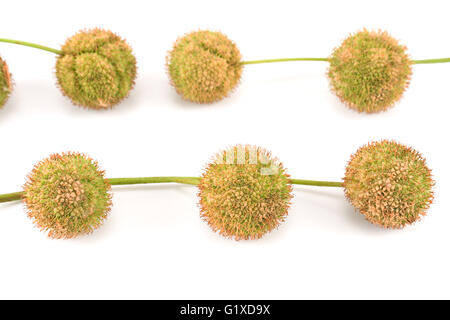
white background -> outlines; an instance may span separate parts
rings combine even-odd
[[[229,99],[210,105],[197,105],[182,101],[169,84],[165,69],[165,55],[177,37],[197,29],[220,30],[236,42],[245,60],[290,57],[326,57],[350,33],[363,28],[387,30],[406,45],[413,59],[450,57],[448,1],[192,1],[8,1],[2,4],[1,37],[25,40],[57,48],[79,29],[98,27],[110,29],[128,40],[137,58],[139,70],[136,86],[127,100],[109,111],[93,111],[74,106],[58,92],[54,75],[55,54],[0,42],[0,54],[9,64],[15,83],[14,95],[0,112],[0,193],[19,191],[34,164],[52,153],[66,151],[84,152],[95,158],[110,177],[181,175],[196,176],[216,152],[234,144],[253,144],[267,148],[282,161],[293,178],[341,180],[350,155],[370,140],[393,139],[416,148],[425,156],[437,182],[435,202],[423,221],[399,231],[385,230],[370,224],[347,202],[341,189],[309,187],[295,187],[293,203],[286,222],[261,240],[236,242],[217,235],[200,219],[195,186],[159,185],[113,188],[113,210],[104,225],[91,235],[72,240],[51,240],[32,225],[20,203],[0,204],[0,298],[85,298],[222,299],[261,298],[271,299],[330,298],[450,298],[450,222],[449,207],[450,174],[448,143],[450,96],[450,64],[414,66],[411,84],[400,103],[388,112],[374,115],[359,114],[346,108],[329,90],[325,62],[296,62],[246,66],[241,83]]]

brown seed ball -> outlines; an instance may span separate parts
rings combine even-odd
[[[74,153],[66,153],[62,154],[54,154],[38,163],[30,174],[24,186],[24,200],[28,210],[28,215],[41,230],[48,231],[48,236],[52,238],[71,238],[90,233],[100,226],[106,218],[111,208],[110,184],[104,179],[104,172],[98,169],[97,163],[85,155]]]
[[[0,108],[4,106],[8,99],[12,90],[12,85],[11,74],[9,73],[9,69],[7,64],[0,56]]]
[[[434,182],[431,176],[431,172],[421,155],[413,149],[392,141],[383,140],[379,142],[373,142],[359,149],[351,158],[346,170],[344,181],[345,194],[352,204],[372,223],[388,228],[401,228],[420,219],[426,212],[433,200],[433,190]]]
[[[177,92],[185,99],[193,102],[202,103],[211,103],[223,99],[235,88],[239,81],[242,73],[241,55],[236,45],[223,34],[219,32],[205,31],[196,31],[188,34],[177,40],[167,57],[167,67],[171,82]]]
[[[236,240],[247,239],[257,239],[274,229],[286,218],[290,204],[292,188],[289,181],[289,177],[282,165],[277,159],[271,157],[269,152],[261,148],[249,146],[236,146],[218,154],[215,158],[207,167],[200,180],[199,189],[201,216],[213,230],[228,238],[232,238]]]
[[[80,32],[68,39],[61,49],[63,53],[58,57],[56,65],[56,74],[59,86],[64,94],[71,99],[74,104],[94,109],[105,109],[110,108],[125,99],[134,85],[137,70],[136,61],[131,48],[124,40],[110,31],[97,28]]]
[[[408,86],[412,72],[411,68],[412,62],[406,52],[406,47],[399,44],[397,40],[391,37],[387,32],[364,30],[350,36],[344,40],[340,47],[336,48],[329,59],[329,65],[328,76],[332,89],[342,102],[356,111],[370,113],[384,111],[393,106],[401,97]]]

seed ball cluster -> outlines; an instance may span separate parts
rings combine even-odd
[[[121,38],[112,32],[100,29],[93,29],[79,32],[67,40],[61,49],[63,53],[58,57],[56,65],[56,74],[59,85],[64,95],[68,96],[74,104],[94,109],[104,109],[112,107],[127,97],[134,84],[137,69],[136,60],[129,45]]]
[[[401,97],[408,86],[412,72],[411,68],[412,62],[406,52],[406,47],[399,44],[397,40],[391,37],[387,32],[364,30],[350,36],[344,40],[340,47],[336,48],[329,59],[329,65],[328,75],[332,89],[339,98],[352,109],[361,112],[372,113],[384,111],[393,106]]]
[[[111,206],[110,186],[104,178],[104,172],[99,170],[95,161],[81,154],[75,153],[66,153],[64,154],[55,154],[37,164],[29,175],[24,187],[24,200],[28,211],[28,215],[41,230],[48,231],[49,237],[66,239],[89,233],[99,227],[107,216]]]
[[[7,64],[0,56],[0,108],[4,106],[8,99],[12,90],[12,85],[11,74],[9,73],[9,69]]]
[[[417,151],[395,142],[383,140],[379,142],[373,142],[359,149],[351,158],[347,167],[344,182],[345,194],[352,204],[372,223],[388,228],[394,228],[399,229],[420,219],[426,212],[433,200],[433,189],[434,182],[431,177],[431,172],[421,155]]]
[[[236,146],[218,154],[215,158],[206,168],[200,180],[199,191],[201,217],[206,221],[213,230],[228,238],[232,238],[236,240],[247,239],[258,239],[278,226],[287,216],[291,198],[292,189],[289,182],[289,177],[282,165],[277,159],[271,158],[270,153],[261,148],[249,146]]]
[[[169,53],[167,57],[167,68],[172,84],[180,95],[185,99],[193,102],[202,103],[211,103],[223,99],[236,87],[241,77],[243,67],[241,63],[241,55],[237,47],[233,42],[220,32],[204,31],[196,31],[188,34],[178,39]]]

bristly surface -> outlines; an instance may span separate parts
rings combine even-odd
[[[28,215],[41,230],[48,231],[48,236],[52,238],[71,238],[91,232],[100,226],[106,218],[111,208],[110,186],[104,177],[104,172],[98,169],[97,163],[85,155],[74,153],[66,153],[62,154],[54,154],[38,163],[29,175],[24,187],[24,200],[28,211]]]
[[[68,96],[74,104],[95,109],[103,109],[110,108],[126,98],[134,85],[137,70],[136,61],[131,48],[122,38],[109,31],[96,28],[91,30],[81,31],[68,39],[61,49],[63,54],[57,58],[56,73],[58,84],[64,95]]]
[[[241,63],[241,55],[237,47],[233,42],[220,32],[204,31],[196,31],[188,34],[178,39],[175,43],[172,50],[168,53],[167,60],[167,68],[172,84],[180,95],[185,99],[193,102],[202,103],[211,103],[225,98],[237,85],[241,77],[243,67]]]
[[[370,222],[388,228],[401,228],[420,219],[426,212],[433,200],[433,190],[434,182],[425,161],[418,152],[408,147],[392,141],[383,140],[379,142],[373,142],[360,148],[351,158],[346,169],[344,181],[345,194],[350,201]]]
[[[8,99],[12,91],[12,85],[11,74],[9,73],[9,69],[7,64],[0,56],[0,108],[4,106]]]
[[[289,182],[289,177],[282,165],[277,159],[271,157],[270,153],[263,149],[246,145],[248,146],[236,146],[222,152],[207,166],[202,176],[199,186],[199,192],[201,216],[213,230],[228,238],[233,238],[237,240],[246,239],[257,239],[279,226],[286,218],[290,204],[292,187]]]
[[[391,37],[387,32],[364,30],[350,36],[344,40],[340,47],[336,48],[329,59],[330,64],[328,72],[328,76],[333,92],[349,107],[360,112],[372,113],[384,111],[393,106],[402,96],[409,84],[412,71],[411,67],[412,62],[406,52],[406,47],[399,44],[397,40]]]

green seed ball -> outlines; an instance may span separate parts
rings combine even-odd
[[[235,44],[220,32],[204,31],[196,31],[188,34],[177,40],[167,57],[167,68],[171,83],[179,94],[185,99],[193,102],[202,103],[211,103],[225,98],[238,84],[242,73],[241,55]]]
[[[340,47],[336,48],[329,59],[329,65],[328,76],[332,89],[341,101],[353,109],[360,112],[373,113],[384,111],[393,106],[401,97],[409,85],[412,72],[411,68],[412,62],[406,52],[406,48],[400,44],[386,32],[364,30],[350,36],[344,40]]]
[[[271,157],[270,153],[261,148],[249,146],[236,146],[218,154],[214,160],[208,165],[200,180],[199,189],[201,216],[215,232],[218,232],[225,237],[237,240],[246,239],[257,239],[274,229],[286,218],[290,204],[292,188],[289,181],[289,177],[282,165],[277,159]]]
[[[344,182],[345,194],[349,200],[371,223],[385,227],[399,229],[420,219],[426,212],[433,200],[433,190],[434,182],[431,176],[431,172],[421,155],[417,151],[395,142],[383,140],[379,142],[373,142],[359,149],[351,158],[347,167]]]
[[[48,231],[48,236],[52,238],[62,238],[67,239],[90,233],[100,226],[106,218],[111,208],[110,186],[104,177],[104,172],[98,169],[97,163],[85,155],[74,153],[65,153],[63,154],[54,154],[37,164],[29,175],[24,187],[24,200],[28,211],[28,215],[41,230]]]
[[[67,40],[62,48],[62,54],[58,57],[56,65],[56,73],[58,84],[62,91],[74,104],[94,109],[103,109],[110,108],[125,99],[134,85],[137,70],[136,61],[131,48],[124,40],[110,31],[99,29],[93,29],[85,31],[81,31]]]
[[[0,56],[0,108],[4,106],[8,99],[12,90],[12,85],[11,74],[9,73],[9,69],[7,64]]]

